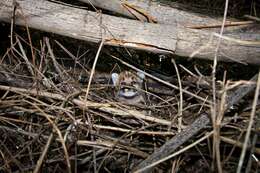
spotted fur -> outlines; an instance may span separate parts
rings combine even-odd
[[[119,74],[115,73],[112,74],[112,77],[113,83],[116,88],[115,96],[118,101],[129,104],[137,104],[141,102],[144,102],[144,97],[142,93],[144,75],[141,73],[135,73],[128,71],[124,71]]]

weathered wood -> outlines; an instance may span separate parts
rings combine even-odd
[[[137,166],[135,169],[136,170],[143,168],[167,156],[177,149],[179,147],[185,142],[187,141],[196,134],[207,125],[210,123],[210,119],[209,119],[207,114],[201,114],[201,116],[196,119],[193,123],[168,141],[162,146],[159,148],[152,154]],[[151,169],[150,169],[143,171],[143,173],[147,173],[152,172]]]
[[[105,45],[123,46],[138,49],[140,49],[162,53],[174,53],[180,56],[189,56],[196,51],[197,51],[194,57],[213,60],[218,37],[209,32],[189,29],[181,27],[176,27],[169,25],[146,23],[102,14],[66,6],[43,0],[16,0],[19,5],[16,12],[16,24],[23,25],[27,25],[30,27],[41,30],[55,33],[91,42],[98,42],[102,39],[106,40]],[[224,39],[222,40],[218,55],[219,60],[226,61],[235,61],[256,64],[260,64],[260,58],[258,57],[260,53],[259,34],[239,34],[226,34]],[[0,20],[10,22],[11,20],[13,10],[12,5],[13,0],[2,0],[0,3]],[[247,42],[243,42],[238,39],[247,40]]]
[[[166,157],[172,153],[184,143],[193,138],[199,131],[200,130],[206,127],[209,123],[210,122],[209,115],[205,113],[202,113],[192,124],[181,132],[176,135],[155,151],[148,157],[138,165],[134,169],[137,170],[143,168]],[[227,111],[231,109],[233,105],[234,105],[238,104],[241,100],[241,99],[247,95],[251,92],[252,92],[255,87],[255,84],[251,85],[243,85],[239,87],[234,91],[230,93],[226,101],[228,106],[227,106],[225,111]],[[255,82],[257,78],[257,75],[256,75],[250,79],[250,81]],[[153,168],[151,168],[144,171],[141,172],[144,173],[152,172]]]
[[[187,6],[176,2],[169,1],[162,3],[158,0],[157,1],[145,0],[110,0],[106,1],[102,0],[77,0],[86,3],[95,8],[99,8],[103,9],[135,19],[146,22],[154,23],[171,25],[174,27],[180,26],[193,29],[206,29],[212,31],[219,31],[221,27],[222,23],[222,18],[210,16],[202,15],[197,12],[201,9],[196,9],[197,13],[190,10],[187,10]],[[254,24],[254,21],[239,21],[233,18],[227,18],[225,24],[225,31],[237,31],[245,28],[251,26],[251,24]]]
[[[142,0],[110,0],[106,1],[102,0],[79,0],[79,1],[104,9],[118,13],[131,18],[140,18],[147,21],[148,16],[152,17],[155,21],[161,24],[168,24],[176,26],[180,25],[189,27],[190,26],[221,24],[223,22],[216,18],[207,17],[207,16],[191,12],[180,10],[178,3],[173,3],[176,8],[172,8],[156,1]]]

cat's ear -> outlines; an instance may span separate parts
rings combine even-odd
[[[118,81],[119,76],[118,73],[112,73],[111,77],[112,79],[113,84],[115,87]]]
[[[143,81],[145,77],[145,74],[141,72],[137,72],[137,76],[139,77],[140,82],[144,82]]]

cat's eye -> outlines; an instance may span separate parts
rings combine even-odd
[[[126,82],[121,82],[121,85],[126,85]]]
[[[132,81],[131,84],[132,85],[137,85],[137,82],[136,81]]]

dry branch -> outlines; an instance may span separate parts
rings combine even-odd
[[[172,3],[169,7],[157,1],[137,0],[127,0],[129,1],[121,0],[111,0],[107,1],[101,0],[78,0],[80,1],[94,6],[100,8],[108,10],[134,19],[138,19],[142,21],[154,22],[162,24],[167,24],[175,26],[181,25],[182,26],[189,27],[200,26],[221,25],[221,20],[214,18],[208,17],[204,15],[194,13],[189,11],[179,10],[182,9],[181,5],[177,3]],[[227,24],[232,24],[232,20],[228,21],[227,20]],[[171,2],[167,2],[167,4]],[[170,6],[174,6],[173,8]]]
[[[168,141],[145,160],[139,164],[136,168],[136,170],[143,168],[167,156],[174,151],[185,142],[195,135],[196,134],[207,125],[208,125],[210,121],[207,114],[203,114],[198,118],[196,119],[194,123],[193,123],[188,127]],[[147,170],[143,172],[152,172],[151,170]]]
[[[209,115],[202,113],[199,118],[196,119],[195,122],[172,138],[159,148],[152,154],[137,166],[135,169],[136,170],[140,169],[149,165],[164,158],[172,153],[185,142],[192,138],[193,137],[198,133],[198,131],[206,127],[209,123],[210,122]],[[232,92],[227,100],[227,104],[228,106],[226,109],[226,111],[230,109],[233,105],[238,104],[244,96],[245,96],[255,88],[255,85],[242,85],[236,90]],[[255,74],[255,76],[251,78],[251,81],[255,81],[257,76]],[[151,172],[151,169],[150,169],[143,171],[146,172]],[[241,97],[237,97],[240,93]]]
[[[146,115],[141,112],[136,110],[120,109],[112,107],[112,105],[108,103],[101,103],[89,101],[81,100],[83,99],[78,99],[74,98],[73,100],[72,98],[72,102],[80,108],[83,109],[91,108],[98,109],[105,112],[115,115],[126,117],[134,117],[155,123],[161,124],[163,125],[170,126],[174,127],[173,123],[170,121]],[[66,97],[62,96],[61,94],[57,94],[48,92],[40,91],[36,89],[28,89],[13,87],[11,87],[0,85],[0,89],[3,90],[10,91],[18,93],[22,93],[31,94],[31,95],[45,97],[60,100],[66,100]]]
[[[43,0],[33,1],[35,0],[17,0],[18,6],[16,13],[16,24],[21,25],[27,25],[33,28],[66,36],[91,42],[99,42],[103,37],[106,45],[123,46],[150,51],[168,53],[174,53],[180,56],[192,56],[205,59],[214,59],[215,49],[219,35],[209,32],[189,29],[182,27],[176,27],[173,25],[169,25],[146,23],[102,14],[66,6]],[[232,61],[256,64],[260,64],[260,60],[258,56],[260,52],[260,42],[256,39],[260,36],[257,34],[250,34],[232,33],[230,34],[226,34],[222,41],[219,51],[219,60],[226,61]],[[4,0],[0,2],[0,20],[10,22],[12,17],[13,9],[12,0]]]

